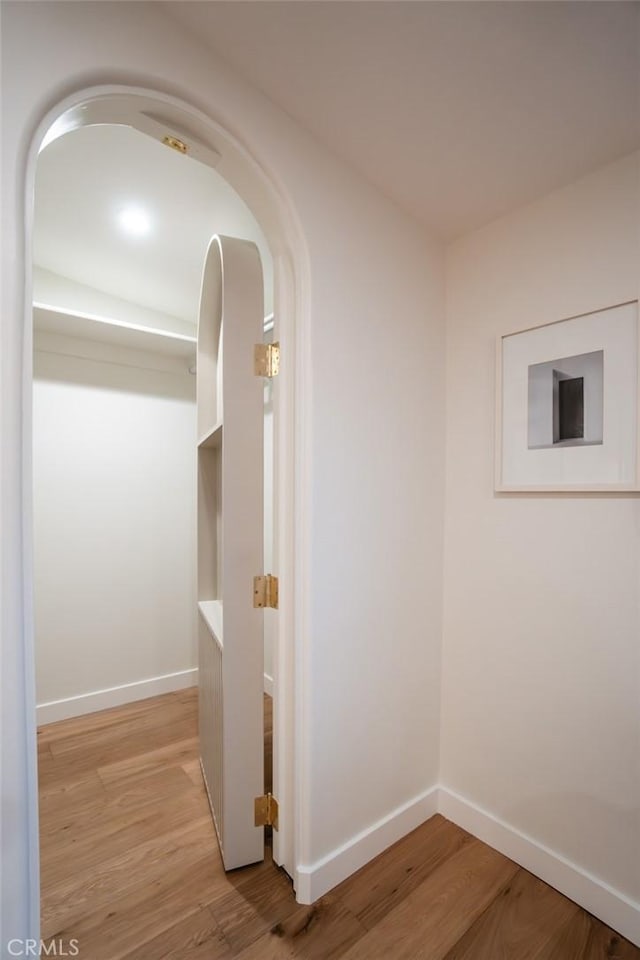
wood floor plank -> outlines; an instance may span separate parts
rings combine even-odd
[[[246,878],[243,870],[230,874],[227,888],[221,896],[210,903],[209,908],[226,940],[234,953],[238,953],[278,923],[286,918],[297,908],[291,882],[284,872],[271,865],[268,869],[259,868]]]
[[[296,956],[295,949],[293,945],[287,941],[270,933],[266,933],[239,954],[234,954],[235,960],[293,960]],[[299,953],[297,956],[304,956]]]
[[[293,957],[303,957],[309,960],[336,960],[365,935],[366,929],[337,896],[329,894],[310,906],[300,907],[285,920],[278,923],[272,928],[270,936],[280,938],[285,946],[290,947]]]
[[[420,886],[404,899],[360,941],[343,956],[349,960],[371,960],[376,957],[394,956],[394,960],[442,960],[499,893],[512,879],[518,868],[503,856],[473,838],[430,875]]]
[[[576,905],[527,871],[520,869],[512,880],[446,956],[446,960],[508,960],[513,957],[523,960],[535,960],[562,931],[579,911]]]
[[[471,839],[470,835],[442,817],[437,815],[386,851],[384,858],[376,858],[339,886],[334,893],[342,898],[352,913],[368,928],[372,928],[432,873]]]
[[[596,918],[576,906],[575,914],[559,936],[551,942],[536,956],[534,960],[640,960],[640,949],[612,930]]]
[[[114,899],[109,905],[85,914],[78,920],[54,932],[53,937],[61,940],[63,944],[69,944],[71,939],[76,939],[80,947],[80,957],[85,956],[93,960],[119,960],[135,951],[136,956],[141,956],[143,946],[172,928],[175,924],[197,914],[220,890],[227,880],[212,864],[210,856],[206,855],[186,869],[174,870],[148,882],[142,877],[122,895]]]
[[[122,960],[231,960],[232,954],[209,911],[204,908],[195,914],[183,919],[161,934],[131,952],[124,954]]]
[[[161,746],[180,738],[182,734],[175,731],[179,724],[184,731],[184,737],[197,735],[197,730],[189,704],[176,702],[163,709],[161,714],[151,711],[125,719],[120,719],[110,725],[99,728],[89,733],[80,732],[50,740],[47,745],[54,758],[59,758],[72,755],[79,757],[86,753],[92,753],[97,766],[104,762],[101,758],[102,753],[110,758],[114,753],[114,746],[118,754],[138,753]]]
[[[197,740],[196,731],[191,720],[185,719],[174,726],[171,730],[143,732],[133,737],[127,735],[121,745],[117,739],[102,748],[71,752],[54,755],[50,752],[39,758],[39,778],[49,792],[62,784],[78,783],[89,777],[93,777],[96,771],[106,783],[111,779],[144,775],[152,768],[161,769],[168,762],[180,762],[193,756]]]
[[[560,933],[540,950],[535,960],[585,960],[587,948],[591,935],[592,927],[592,918],[584,911],[579,909]],[[608,955],[602,954],[602,960]]]
[[[144,777],[128,777],[121,781],[109,780],[105,786],[105,794],[108,804],[115,809],[122,810],[134,805],[143,805],[150,801],[173,796],[180,793],[193,792],[194,783],[186,774],[181,764],[166,764],[163,768],[150,770]]]
[[[161,798],[154,802],[125,813],[118,818],[96,822],[79,837],[68,843],[64,837],[51,842],[41,851],[41,875],[43,884],[58,883],[72,875],[75,871],[85,869],[105,858],[109,858],[131,850],[137,845],[154,837],[158,837],[205,815],[207,811],[205,798],[194,794],[165,799]]]
[[[174,702],[197,704],[197,686],[183,691],[159,695],[154,697],[56,722],[39,726],[37,732],[38,743],[46,743],[50,741],[72,736],[76,733],[91,733],[96,730],[112,728],[124,720],[149,713],[158,717]]]
[[[212,869],[222,878],[224,871],[209,814],[163,835],[153,837],[146,842],[137,844],[134,848],[76,870],[64,879],[52,884],[43,885],[41,915],[43,935],[50,936],[58,929],[76,923],[85,915],[106,908],[127,890],[138,885],[143,877],[145,883],[150,883],[171,871],[183,869],[206,856],[210,857]]]
[[[141,754],[120,759],[114,759],[111,763],[99,765],[97,769],[98,775],[105,786],[120,784],[146,776],[150,773],[164,769],[167,764],[182,764],[198,757],[198,740],[196,735],[186,738],[181,738],[160,748],[152,748]]]
[[[636,946],[595,918],[591,917],[591,932],[584,955],[584,960],[633,960],[640,960],[640,949]]]
[[[44,795],[66,788],[70,788],[87,780],[94,778],[97,772],[95,762],[90,755],[78,760],[56,759],[50,752],[45,757],[39,757],[38,762],[39,781],[42,785]]]
[[[197,680],[193,685],[174,692],[173,695],[181,701],[189,702],[196,705],[196,711],[197,709],[198,689]]]
[[[56,780],[52,782],[48,779],[46,772],[39,766],[39,805],[41,817],[41,828],[50,822],[48,818],[58,814],[67,812],[75,808],[81,809],[85,803],[92,803],[105,794],[104,786],[96,770],[86,770],[78,780],[72,774],[68,780]]]
[[[366,929],[335,895],[329,894],[310,906],[299,906],[285,919],[275,924],[269,932],[238,954],[238,960],[290,960],[297,957],[301,960],[337,960],[367,933]]]
[[[101,830],[108,823],[121,817],[124,812],[142,807],[149,803],[188,793],[193,793],[194,785],[180,766],[171,766],[166,769],[128,783],[121,790],[101,788],[93,800],[85,801],[82,806],[59,804],[55,811],[50,810],[41,830],[42,836],[50,836],[54,845],[61,839],[67,842],[79,838],[82,833],[96,827]]]
[[[81,735],[74,736],[71,741],[53,742],[48,745],[55,761],[77,764],[83,764],[88,761],[97,768],[132,757],[136,757],[172,745],[177,741],[194,737],[197,732],[194,727],[192,718],[185,717],[172,722],[171,727],[154,726],[137,729],[137,720],[128,721],[121,732],[121,737],[114,730],[108,738],[102,732],[94,737],[90,738],[88,743],[81,745]]]

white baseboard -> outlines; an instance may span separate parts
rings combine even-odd
[[[543,880],[634,943],[640,945],[640,905],[580,867],[446,787],[436,786],[399,808],[313,864],[299,867],[296,872],[296,896],[299,903],[312,903],[436,813],[439,813]]]
[[[198,681],[198,669],[194,668],[152,678],[37,705],[37,724],[41,725],[106,709],[196,685]]]
[[[453,791],[441,786],[438,792],[438,811],[442,815],[514,861],[562,893],[634,943],[640,946],[640,905],[563,857]]]
[[[264,673],[264,693],[272,697],[273,697],[273,692],[274,682],[273,677],[266,673]]]
[[[309,904],[316,900],[436,813],[438,789],[434,787],[394,811],[323,858],[308,866],[300,866],[296,872],[296,898],[300,903]]]

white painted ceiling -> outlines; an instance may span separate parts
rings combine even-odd
[[[501,2],[424,2],[420,0],[337,2],[226,2],[163,2],[163,10],[180,22],[397,203],[445,239],[455,237],[580,176],[640,146],[640,2]],[[264,236],[246,205],[213,169],[181,155],[128,126],[86,126],[53,141],[38,157],[33,261],[39,266],[94,289],[196,324],[202,262],[210,237],[217,232],[253,239],[261,249],[267,282],[266,307],[271,310],[271,263]],[[149,236],[138,238],[122,234],[116,214],[129,203],[146,208],[154,224]]]
[[[99,291],[196,324],[203,262],[209,241],[215,232],[255,241],[260,249],[265,269],[267,305],[271,299],[271,260],[264,236],[249,209],[228,184],[213,169],[172,150],[131,127],[102,125],[83,127],[56,139],[39,154],[37,169],[34,232],[34,263],[56,274]],[[146,209],[153,225],[147,236],[137,237],[125,234],[118,224],[118,213],[129,204]]]
[[[636,2],[573,2],[422,2],[269,2],[168,2],[163,7],[322,141],[407,210],[445,238],[455,238],[640,146],[640,5]]]

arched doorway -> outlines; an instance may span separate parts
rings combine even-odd
[[[277,409],[275,472],[274,561],[282,586],[274,663],[274,681],[278,692],[274,726],[274,786],[280,805],[280,830],[274,842],[274,858],[295,877],[298,797],[295,774],[294,714],[296,710],[295,683],[295,648],[296,622],[301,615],[297,600],[303,579],[296,553],[296,520],[302,507],[295,452],[301,437],[299,378],[295,377],[303,356],[300,318],[305,317],[306,255],[295,217],[286,201],[262,169],[233,136],[201,112],[174,97],[148,90],[121,86],[104,86],[78,91],[47,114],[32,141],[27,168],[25,274],[25,319],[23,448],[25,455],[22,496],[25,505],[23,523],[25,552],[24,575],[24,675],[27,688],[16,699],[14,717],[22,713],[26,727],[28,785],[25,810],[20,821],[29,855],[27,877],[32,931],[36,929],[38,912],[37,807],[35,751],[34,670],[33,659],[31,527],[32,523],[30,454],[32,435],[30,403],[32,326],[32,294],[30,248],[33,192],[37,154],[43,143],[79,126],[109,123],[130,125],[160,139],[168,137],[189,145],[196,156],[215,164],[217,170],[244,199],[263,229],[273,254],[276,331],[284,358],[273,398]]]

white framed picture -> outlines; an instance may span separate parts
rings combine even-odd
[[[638,300],[501,336],[497,342],[496,415],[496,492],[559,491],[640,492],[639,395],[639,359]]]

